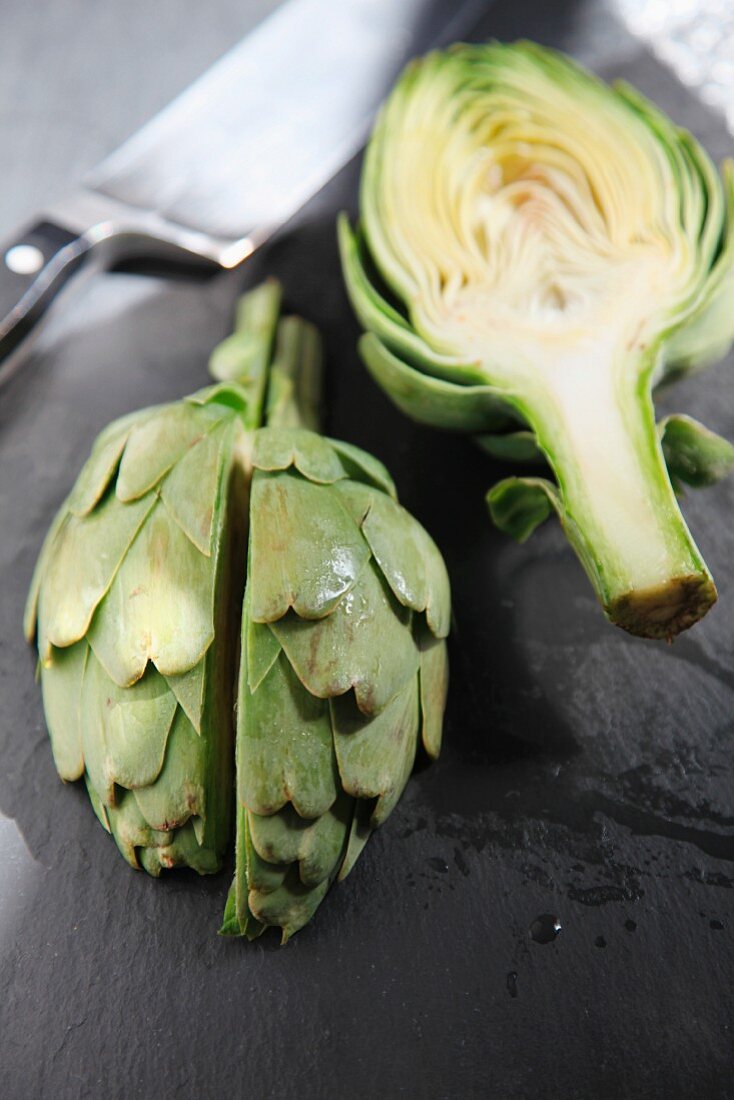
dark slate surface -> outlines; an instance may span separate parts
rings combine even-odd
[[[732,762],[734,678],[734,481],[685,500],[685,512],[720,586],[720,603],[700,626],[672,646],[634,641],[604,623],[579,567],[556,527],[550,524],[520,549],[493,531],[483,511],[483,492],[503,471],[462,441],[413,427],[395,413],[360,368],[354,350],[356,332],[340,284],[332,229],[335,209],[355,202],[356,166],[351,166],[247,272],[203,286],[116,274],[96,277],[65,296],[26,365],[0,398],[0,699],[0,1095],[6,1099],[241,1097],[311,1100],[361,1098],[720,1098],[732,1096],[732,956],[734,861]],[[205,880],[179,873],[157,883],[123,864],[77,787],[63,787],[54,773],[30,654],[19,635],[24,597],[42,534],[102,425],[133,407],[181,395],[203,384],[207,352],[226,330],[237,289],[267,271],[283,278],[290,305],[323,325],[329,356],[329,430],[375,451],[394,471],[403,500],[430,529],[446,554],[455,589],[451,695],[442,761],[413,779],[399,808],[370,844],[349,880],[329,896],[312,925],[281,950],[268,936],[253,946],[216,938],[229,873]],[[174,3],[46,3],[4,6],[1,136],[6,150],[2,182],[4,228],[114,142],[243,31],[265,5]],[[732,147],[724,127],[606,17],[602,6],[500,0],[487,15],[486,34],[533,37],[571,49],[607,76],[624,75],[652,94],[720,156]],[[665,394],[661,408],[690,412],[734,438],[731,360]],[[549,944],[531,938],[554,922],[563,929]],[[161,42],[174,43],[160,68]]]

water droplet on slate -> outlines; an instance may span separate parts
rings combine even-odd
[[[595,946],[599,948],[605,948],[607,945],[606,941],[604,937],[600,935],[596,937],[595,942]]]
[[[509,972],[507,975],[506,982],[507,990],[511,997],[515,998],[518,996],[517,983],[517,972]]]
[[[722,922],[716,919],[712,919],[709,923],[709,927],[713,930],[723,930],[724,926]]]
[[[624,924],[625,929],[630,933],[635,931],[637,927],[637,923],[631,919],[627,919]]]
[[[446,873],[449,871],[449,867],[445,860],[439,857],[429,857],[426,862],[435,870],[441,873]]]
[[[529,932],[531,937],[536,943],[543,944],[547,944],[553,942],[561,930],[562,926],[557,916],[550,914],[541,914],[534,920],[530,926]]]

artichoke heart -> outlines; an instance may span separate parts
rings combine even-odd
[[[427,424],[475,433],[486,451],[513,460],[542,456],[555,478],[510,479],[489,493],[490,510],[499,526],[521,537],[541,519],[555,509],[610,620],[638,636],[671,638],[703,616],[716,598],[714,583],[680,513],[653,413],[651,390],[663,377],[709,363],[727,349],[734,335],[734,170],[728,161],[721,177],[700,145],[627,85],[607,86],[558,53],[525,42],[452,47],[409,64],[381,113],[368,148],[361,184],[361,223],[354,232],[342,218],[340,232],[343,266],[352,304],[366,330],[360,348],[369,371],[403,411]],[[732,465],[725,443],[710,460],[712,433],[669,433],[722,474]]]
[[[129,415],[104,430],[46,537],[29,594],[25,626],[28,639],[37,641],[44,704],[55,763],[63,780],[84,779],[94,810],[128,862],[154,875],[180,864],[205,874],[219,869],[236,819],[236,873],[222,931],[254,937],[270,924],[280,927],[284,941],[310,918],[334,879],[348,872],[373,828],[387,818],[407,782],[421,740],[429,757],[438,755],[447,684],[448,581],[442,557],[426,532],[397,502],[392,479],[379,461],[356,448],[318,435],[321,353],[318,332],[300,318],[280,318],[280,287],[270,281],[241,299],[235,333],[215,350],[210,366],[217,383],[183,401]]]

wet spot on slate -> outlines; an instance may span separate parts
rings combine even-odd
[[[600,935],[595,938],[595,946],[598,948],[604,948],[607,946],[607,942],[603,936]]]
[[[561,930],[562,926],[560,921],[557,916],[550,914],[541,914],[530,924],[529,933],[534,942],[544,945],[553,942]]]
[[[709,923],[709,927],[713,930],[723,930],[724,926],[722,922],[716,919],[712,919]]]
[[[429,857],[427,860],[428,865],[441,874],[449,872],[449,867],[445,860],[440,857]]]
[[[624,926],[627,931],[631,933],[635,931],[637,927],[637,923],[632,919],[628,919],[624,922]]]

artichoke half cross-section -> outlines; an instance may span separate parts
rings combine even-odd
[[[393,483],[382,464],[357,448],[316,434],[321,349],[315,329],[298,318],[279,319],[279,288],[270,282],[241,300],[237,331],[215,350],[211,366],[218,383],[185,400],[127,416],[103,431],[44,543],[27,603],[26,634],[37,641],[45,711],[57,770],[65,781],[84,777],[95,812],[129,862],[157,876],[162,869],[184,864],[202,873],[218,870],[231,835],[234,804],[237,827],[236,875],[222,931],[252,936],[275,924],[286,938],[307,922],[335,878],[348,873],[371,830],[388,816],[407,782],[421,738],[429,757],[438,755],[447,683],[448,581],[441,555],[422,527],[398,504]]]
[[[488,450],[505,458],[544,457],[556,478],[511,478],[489,492],[490,511],[501,527],[522,540],[554,509],[610,620],[638,636],[670,638],[702,617],[717,597],[712,579],[682,517],[666,466],[667,450],[656,427],[650,390],[666,377],[709,362],[724,353],[734,334],[734,174],[728,162],[721,177],[697,141],[624,83],[608,87],[561,55],[529,43],[492,44],[437,51],[408,66],[380,114],[361,175],[361,223],[355,233],[342,218],[340,234],[344,270],[351,300],[366,330],[360,348],[370,372],[401,409],[424,423],[475,433]],[[672,449],[683,435],[696,465],[715,449],[714,468],[732,466],[730,446],[687,418],[667,435]]]

